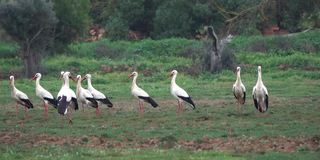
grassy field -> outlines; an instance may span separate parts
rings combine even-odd
[[[203,73],[193,77],[184,70],[178,74],[177,83],[191,95],[197,106],[197,110],[192,110],[187,105],[183,114],[178,116],[175,112],[176,102],[170,94],[169,90],[170,80],[167,76],[168,70],[184,65],[194,63],[190,58],[170,55],[155,57],[148,60],[143,56],[127,60],[119,57],[114,60],[94,57],[76,58],[62,57],[65,61],[59,61],[59,55],[47,57],[45,67],[49,70],[54,70],[52,74],[44,74],[41,84],[56,96],[61,86],[61,81],[57,80],[58,71],[64,68],[51,69],[59,63],[66,68],[70,65],[79,65],[80,70],[75,70],[74,74],[92,73],[94,86],[108,95],[115,104],[113,110],[103,106],[103,113],[101,117],[96,117],[94,109],[86,108],[84,112],[80,110],[73,113],[74,125],[68,125],[57,113],[52,106],[49,110],[49,120],[44,120],[42,104],[35,95],[34,82],[27,79],[17,78],[16,87],[28,94],[30,98],[36,107],[29,112],[30,118],[24,120],[22,107],[18,116],[16,116],[14,104],[10,98],[8,80],[1,80],[0,105],[0,159],[120,159],[288,159],[320,159],[320,109],[319,105],[320,91],[320,57],[318,52],[312,53],[303,52],[298,50],[290,51],[283,51],[268,53],[241,50],[235,54],[237,65],[242,66],[242,79],[247,89],[247,100],[243,108],[242,115],[236,111],[236,104],[231,89],[235,79],[235,74],[230,70],[225,70],[218,74]],[[145,117],[139,117],[137,110],[138,102],[130,94],[131,80],[126,76],[131,72],[116,70],[110,73],[104,73],[99,70],[100,65],[106,64],[112,66],[130,64],[138,61],[141,71],[151,68],[157,71],[151,74],[140,74],[138,82],[161,106],[155,109],[146,105]],[[256,69],[257,65],[262,65],[263,80],[269,91],[270,108],[266,114],[261,114],[254,108],[251,96],[252,88],[256,81],[257,76]],[[9,68],[19,69],[19,62],[9,59],[2,59],[2,65]],[[96,65],[90,67],[86,60]],[[71,87],[75,89],[75,83],[71,82]],[[134,44],[141,48],[142,44]],[[12,60],[11,64],[5,60]],[[149,48],[142,47],[144,51]],[[186,60],[184,64],[180,60]],[[82,44],[86,46],[92,44]]]

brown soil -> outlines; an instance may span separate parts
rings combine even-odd
[[[35,135],[31,135],[18,132],[0,132],[0,143],[7,144],[17,144],[29,147],[34,147],[44,145],[79,146],[85,147],[106,148],[182,148],[192,150],[210,150],[226,152],[246,153],[251,152],[259,153],[268,151],[287,152],[295,152],[302,149],[314,151],[320,149],[320,136],[308,137],[283,137],[285,136],[271,137],[265,136],[257,138],[253,137],[241,137],[219,138],[211,138],[205,137],[200,140],[195,141],[175,140],[164,140],[155,138],[147,139],[139,139],[135,140],[124,138],[121,140],[116,140],[103,137],[93,136],[81,136],[77,137],[73,136],[58,136],[45,134]]]

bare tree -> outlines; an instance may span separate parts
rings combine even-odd
[[[212,40],[212,43],[210,51],[210,66],[209,71],[212,72],[218,72],[222,70],[222,64],[221,55],[226,45],[226,44],[230,42],[232,38],[232,35],[227,35],[229,36],[222,38],[220,41],[219,39],[215,32],[213,27],[211,26],[209,26],[204,29],[206,29],[208,38]]]

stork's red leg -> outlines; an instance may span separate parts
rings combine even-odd
[[[182,107],[182,102],[178,100],[177,114],[178,115],[180,115]]]
[[[17,102],[15,108],[16,106],[16,114],[18,117],[19,107],[18,109],[18,104]]]
[[[184,112],[183,111],[183,105],[181,101],[180,103],[180,113]]]
[[[144,104],[145,103],[141,102],[141,109],[142,117],[144,114]]]
[[[139,99],[139,114],[142,118],[143,115],[142,110],[142,104],[140,103],[142,103]]]
[[[28,110],[26,106],[25,109],[25,119],[29,118]]]
[[[96,115],[99,116],[101,115],[100,107],[98,106],[96,109]]]
[[[72,119],[72,118],[71,114],[68,114],[66,115],[68,120],[69,120],[69,124],[72,125],[73,124]]]
[[[45,108],[44,115],[45,119],[48,119],[48,104],[44,102],[44,110]]]

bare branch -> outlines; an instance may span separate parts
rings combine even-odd
[[[40,28],[36,34],[30,39],[29,43],[31,44],[40,34],[45,28],[43,27],[41,28]]]

